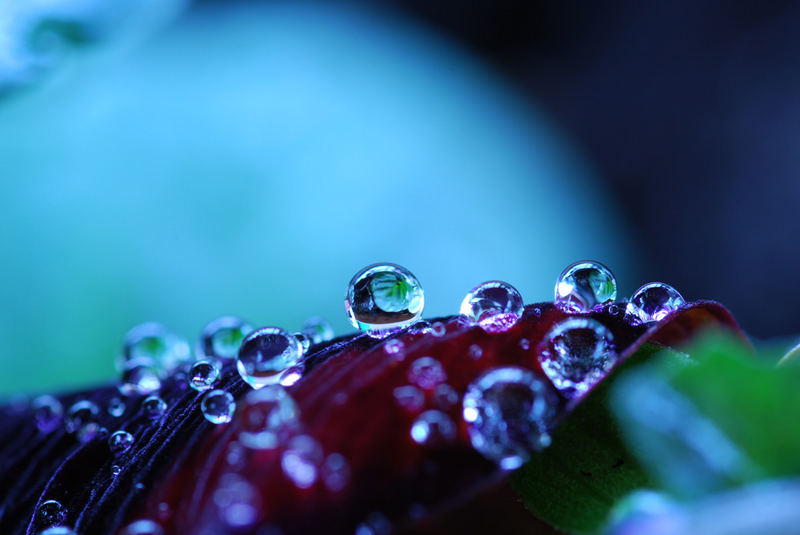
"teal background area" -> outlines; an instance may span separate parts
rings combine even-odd
[[[467,290],[486,279],[502,279],[516,285],[527,302],[551,299],[556,276],[570,262],[586,258],[600,259],[616,272],[624,294],[641,284],[613,201],[597,184],[591,169],[543,115],[519,98],[502,79],[456,45],[390,12],[373,12],[360,8],[288,3],[261,7],[230,5],[194,9],[140,45],[112,52],[96,50],[78,55],[35,85],[0,102],[0,395],[77,387],[112,379],[120,340],[128,328],[145,320],[161,321],[192,340],[207,321],[224,314],[237,314],[259,325],[280,325],[294,331],[311,315],[327,316],[338,333],[350,332],[341,303],[350,277],[363,266],[379,261],[398,262],[416,273],[426,291],[425,316],[454,314]]]

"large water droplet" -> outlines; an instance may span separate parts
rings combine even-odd
[[[132,445],[134,441],[134,438],[132,434],[124,430],[118,430],[111,435],[108,440],[109,448],[114,455],[120,455],[129,449]]]
[[[144,399],[141,406],[145,416],[151,419],[156,419],[162,417],[166,411],[167,405],[163,399],[157,395],[151,395]]]
[[[96,404],[88,400],[82,400],[75,403],[69,408],[65,421],[65,425],[67,432],[74,434],[79,441],[84,442],[90,441],[100,434],[101,427],[97,421],[99,410]]]
[[[349,465],[344,456],[338,453],[331,453],[326,458],[320,470],[321,477],[328,489],[334,492],[340,491],[347,485],[350,475],[350,470]]]
[[[440,362],[432,357],[425,356],[417,359],[409,366],[408,377],[409,381],[419,386],[424,389],[431,389],[447,380],[446,374]]]
[[[374,338],[384,338],[417,321],[421,316],[424,305],[424,295],[421,285],[414,275],[402,266],[387,263],[371,265],[358,272],[349,284],[345,300],[345,309],[350,320],[354,326]]]
[[[542,341],[539,353],[539,359],[542,369],[558,389],[577,392],[584,392],[601,378],[616,362],[616,354],[613,350],[613,335],[604,325],[593,319],[582,317],[575,317],[563,321],[555,325]]]
[[[151,364],[143,363],[141,360],[128,362],[122,373],[121,381],[117,386],[119,392],[125,396],[150,394],[161,389],[161,381],[159,372],[157,368]]]
[[[36,513],[36,523],[41,527],[53,526],[57,524],[61,524],[64,520],[66,515],[65,509],[59,501],[55,500],[47,500],[40,504]]]
[[[52,396],[48,395],[42,395],[34,399],[31,404],[34,416],[34,420],[38,429],[44,433],[48,433],[54,430],[61,424],[63,416],[63,407],[60,401]]]
[[[522,297],[518,291],[508,283],[500,281],[488,281],[477,286],[468,293],[462,302],[459,313],[471,319],[487,332],[494,333],[506,331],[514,326],[523,314],[524,306]]]
[[[290,395],[280,385],[272,385],[259,390],[248,393],[241,407],[239,417],[240,429],[239,440],[244,446],[254,449],[272,449],[278,446],[288,433],[295,429],[299,424],[298,416],[299,412],[296,404]]]
[[[226,360],[236,358],[240,347],[245,337],[253,331],[253,327],[242,319],[232,316],[223,316],[211,322],[205,326],[201,333],[196,346],[196,352],[199,358],[212,361],[216,359]]]
[[[306,321],[302,329],[302,333],[309,337],[313,345],[332,340],[334,336],[334,331],[330,323],[323,318],[315,316]]]
[[[202,360],[193,364],[190,370],[189,377],[189,384],[195,391],[202,392],[211,389],[212,385],[219,379],[219,371],[217,367],[213,362],[206,360]]]
[[[170,331],[162,323],[148,322],[132,328],[125,336],[123,343],[122,362],[123,368],[127,368],[133,363],[144,363],[156,366],[168,372],[173,370],[180,365],[188,362],[191,358],[191,352],[187,342]]]
[[[685,304],[685,300],[678,291],[668,284],[657,282],[653,282],[640,287],[631,298],[626,308],[626,316],[635,323],[646,323],[659,321],[672,312],[678,309]]]
[[[617,295],[617,283],[611,271],[601,263],[592,261],[581,261],[568,266],[560,275],[555,287],[555,304],[564,310],[570,312],[589,312],[599,305],[615,300]]]
[[[247,336],[240,347],[237,363],[237,368],[241,377],[254,388],[258,389],[270,384],[274,384],[280,381],[282,373],[289,368],[298,365],[303,355],[302,347],[296,338],[283,329],[276,327],[264,327]]]
[[[412,425],[410,432],[412,439],[417,443],[430,446],[443,444],[454,439],[456,434],[456,427],[454,423],[447,414],[438,410],[428,410],[419,415]]]
[[[213,390],[205,394],[201,402],[201,410],[205,418],[210,422],[214,424],[221,424],[231,422],[236,406],[233,396],[229,393],[223,390]]]
[[[544,447],[550,441],[546,431],[555,414],[558,398],[551,386],[530,371],[515,366],[492,369],[471,383],[462,401],[463,417],[468,424],[468,431],[473,447],[486,457],[498,463],[501,468],[508,470],[518,468],[529,458],[530,452]]]
[[[281,466],[284,473],[298,488],[305,489],[309,488],[315,483],[323,457],[323,450],[317,441],[308,435],[298,435],[291,439],[281,457]]]
[[[163,530],[161,526],[152,520],[144,519],[137,520],[127,525],[120,534],[122,535],[163,535]]]

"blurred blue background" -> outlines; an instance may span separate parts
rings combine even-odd
[[[273,324],[296,330],[312,314],[329,318],[338,333],[348,332],[342,301],[349,278],[363,266],[378,261],[393,261],[411,268],[426,289],[426,316],[455,313],[464,294],[477,283],[496,278],[514,283],[528,302],[550,299],[555,278],[566,264],[581,258],[598,258],[614,269],[625,295],[642,283],[639,256],[629,237],[618,200],[575,142],[551,116],[493,65],[442,29],[424,21],[403,5],[213,2],[185,5],[180,2],[54,0],[27,4],[0,0],[0,246],[0,331],[0,395],[74,387],[111,379],[122,334],[136,323],[156,319],[192,340],[209,319],[232,313],[260,325]]]

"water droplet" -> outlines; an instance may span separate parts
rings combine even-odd
[[[323,450],[317,441],[308,435],[297,435],[290,440],[286,449],[283,453],[281,459],[281,466],[284,473],[298,488],[305,489],[310,488],[315,482],[317,478],[320,464],[323,458]]]
[[[539,359],[542,369],[559,390],[584,392],[602,377],[605,372],[611,368],[616,361],[616,355],[612,348],[613,336],[604,325],[593,319],[580,317],[573,317],[556,324],[544,338],[540,347]]]
[[[510,284],[500,281],[488,281],[477,286],[468,293],[462,302],[459,313],[475,321],[479,326],[487,332],[494,333],[506,331],[513,327],[522,316],[524,309],[524,305],[521,294]]]
[[[122,416],[125,412],[127,408],[125,402],[121,399],[117,397],[114,397],[109,400],[107,411],[112,417],[118,418]]]
[[[530,348],[530,343],[528,339],[527,338],[524,338],[520,339],[518,344],[520,348],[524,351],[528,351]]]
[[[53,526],[42,531],[39,535],[77,535],[76,532],[69,528],[64,526]]]
[[[608,306],[607,311],[610,315],[615,316],[619,315],[621,311],[621,310],[620,306],[614,303],[612,303],[612,304]]]
[[[320,317],[312,317],[307,320],[304,325],[302,331],[305,335],[309,337],[313,345],[332,340],[334,336],[334,331],[330,323],[326,320]]]
[[[214,424],[221,424],[231,422],[236,406],[233,396],[229,393],[223,390],[213,390],[205,394],[201,402],[201,409],[204,416],[208,421]]]
[[[162,417],[166,411],[167,405],[163,399],[157,395],[150,395],[142,401],[142,411],[145,415],[147,417],[151,419],[156,419]]]
[[[419,386],[424,389],[430,389],[447,380],[446,374],[440,362],[434,358],[425,356],[417,359],[409,366],[408,377],[409,381]]]
[[[412,425],[410,432],[412,439],[419,444],[428,445],[439,445],[451,441],[456,436],[456,427],[454,423],[448,415],[438,410],[428,410],[419,415]]]
[[[355,531],[355,535],[388,535],[392,532],[392,527],[391,523],[386,516],[378,512],[369,514],[366,520],[357,526]]]
[[[140,361],[134,361],[127,364],[122,373],[121,380],[117,387],[119,392],[125,396],[150,394],[161,389],[161,381],[158,369],[154,366],[149,364],[145,364]]]
[[[303,354],[306,354],[309,350],[311,346],[311,339],[307,336],[301,332],[293,333],[293,335],[299,343],[301,347]]]
[[[35,398],[31,404],[36,425],[41,432],[48,433],[60,426],[63,416],[63,407],[60,401],[52,396],[48,395],[43,395]]]
[[[42,527],[51,526],[62,523],[65,519],[66,513],[65,509],[59,501],[55,500],[47,500],[39,505],[36,515],[36,521],[38,525]]]
[[[331,453],[326,458],[320,470],[321,477],[328,489],[333,492],[341,491],[348,483],[350,475],[350,468],[344,456],[338,453]]]
[[[417,321],[421,316],[424,305],[424,294],[420,283],[412,273],[401,266],[387,263],[371,265],[358,272],[350,282],[345,299],[345,308],[352,325],[374,338],[384,338]]]
[[[398,405],[405,410],[412,413],[419,411],[424,406],[425,398],[424,393],[417,387],[410,385],[396,387],[393,391],[393,395]]]
[[[216,365],[210,361],[206,360],[200,360],[192,365],[189,376],[190,376],[189,383],[192,388],[199,392],[203,392],[212,388],[212,385],[219,379],[219,371]]]
[[[436,387],[433,396],[434,403],[442,410],[446,410],[458,403],[459,399],[458,393],[448,384],[441,384]]]
[[[248,393],[245,397],[238,417],[240,430],[239,439],[244,446],[253,449],[272,449],[278,446],[287,432],[296,428],[299,423],[298,419],[299,413],[297,406],[293,399],[281,386],[272,385],[262,389]]]
[[[132,434],[123,430],[118,430],[111,435],[108,440],[109,448],[114,455],[120,455],[129,449],[132,445],[134,441],[134,438]]]
[[[196,351],[199,358],[212,361],[217,359],[227,360],[236,358],[240,347],[245,337],[253,331],[253,327],[242,319],[232,316],[224,316],[214,320],[204,327],[197,342]]]
[[[495,368],[484,374],[470,384],[462,402],[463,418],[468,424],[468,430],[472,446],[486,457],[498,463],[501,468],[509,470],[517,468],[528,459],[531,451],[540,449],[546,444],[546,430],[555,414],[558,398],[551,386],[530,371],[515,367]]]
[[[142,519],[141,520],[137,520],[127,525],[122,531],[122,535],[163,535],[163,528],[152,520]]]
[[[440,337],[446,335],[446,325],[442,322],[438,321],[431,324],[430,329],[431,334],[436,337]]]
[[[147,364],[158,367],[168,372],[189,361],[191,357],[191,351],[187,342],[170,331],[162,323],[148,322],[132,328],[125,336],[123,343],[122,363],[124,368],[128,368],[134,363]]]
[[[282,374],[285,370],[298,364],[303,356],[302,347],[296,338],[281,328],[275,327],[264,327],[252,333],[246,337],[241,346],[237,362],[237,368],[242,379],[256,389],[279,382]]]
[[[480,359],[483,353],[482,349],[479,345],[475,344],[471,344],[468,349],[468,355],[472,360],[476,360]]]
[[[397,339],[392,339],[387,341],[384,345],[384,352],[389,355],[398,355],[404,350],[405,346],[401,340]]]
[[[65,421],[65,425],[67,432],[74,434],[79,441],[84,442],[88,442],[95,438],[99,433],[101,427],[97,421],[99,410],[96,404],[88,400],[81,400],[72,405],[69,409]]]
[[[221,518],[229,527],[239,530],[253,526],[258,520],[261,499],[257,489],[246,480],[235,474],[226,474],[221,477],[219,486],[215,491],[213,497],[214,503],[218,507]]]
[[[611,271],[601,263],[592,261],[581,261],[570,265],[560,275],[555,287],[555,304],[567,312],[590,312],[597,306],[616,299],[617,293],[617,283]]]
[[[677,290],[665,283],[654,282],[645,285],[638,289],[631,298],[626,308],[626,314],[628,318],[637,323],[647,323],[660,321],[670,313],[678,309],[685,304],[685,300]]]
[[[120,466],[116,464],[112,464],[111,467],[111,473],[112,477],[116,477],[120,474],[122,470],[121,466]]]

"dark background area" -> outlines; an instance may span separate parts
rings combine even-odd
[[[654,279],[670,281],[688,297],[722,300],[755,337],[795,334],[798,328],[795,300],[800,297],[798,230],[795,213],[800,203],[800,154],[796,142],[800,129],[800,8],[796,2],[475,2],[398,0],[386,2],[460,41],[512,81],[553,119],[590,159],[623,208],[644,270]]]

